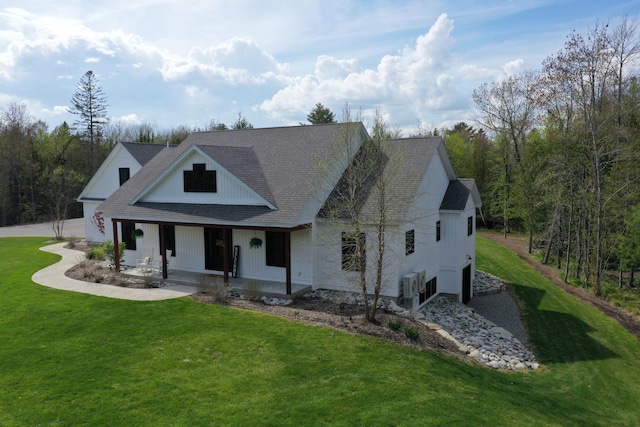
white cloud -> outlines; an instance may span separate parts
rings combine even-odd
[[[458,78],[450,73],[452,59],[449,50],[453,40],[451,36],[453,21],[448,18],[446,14],[442,14],[432,26],[427,33],[418,37],[414,45],[405,47],[399,54],[385,56],[380,59],[375,69],[358,70],[358,63],[356,59],[341,60],[324,55],[317,58],[315,73],[296,78],[289,84],[259,106],[259,109],[274,117],[300,116],[307,113],[316,101],[336,105],[348,102],[353,106],[363,106],[366,110],[381,104],[411,106],[410,113],[419,118],[431,110],[454,108],[460,104],[462,98],[456,84]]]
[[[503,65],[503,70],[506,74],[507,76],[511,76],[517,74],[522,71],[524,70],[524,60],[522,59],[517,59],[509,62]]]
[[[178,81],[189,80],[199,76],[220,78],[225,81],[234,85],[243,84],[260,84],[270,80],[277,81],[283,79],[282,74],[287,73],[289,69],[288,64],[278,63],[273,56],[268,53],[252,40],[244,38],[233,38],[222,43],[205,49],[193,48],[185,59],[176,55],[166,57],[161,70],[164,79],[168,81]]]
[[[97,57],[89,57],[85,59],[84,62],[89,63],[96,63],[100,62],[101,58]]]
[[[137,114],[133,113],[130,114],[111,118],[117,122],[124,124],[139,124],[143,122],[140,119]]]

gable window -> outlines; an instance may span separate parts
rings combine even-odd
[[[414,253],[415,249],[415,232],[414,230],[410,230],[405,233],[405,254],[408,255]]]
[[[126,244],[126,249],[131,250],[136,250],[136,239],[133,233],[135,229],[135,223],[131,222],[121,222],[122,240]]]
[[[122,186],[125,182],[129,180],[130,176],[130,168],[119,168],[119,185]]]
[[[187,170],[183,171],[184,185],[184,192],[208,192],[213,193],[217,192],[216,171],[214,170],[206,170],[206,164],[193,164],[191,172]]]
[[[346,271],[364,271],[366,268],[366,240],[365,233],[357,233],[359,234],[342,232],[342,269]]]
[[[436,224],[436,240],[437,242],[441,240],[441,221],[437,221]]]
[[[266,265],[277,267],[286,267],[285,234],[284,232],[280,232],[266,231]]]
[[[468,236],[471,236],[473,233],[473,218],[474,217],[470,216],[467,221],[467,230]]]

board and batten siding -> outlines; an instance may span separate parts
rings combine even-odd
[[[239,278],[269,281],[285,282],[286,268],[266,266],[266,241],[265,232],[260,230],[232,230],[232,245],[240,247],[238,271]],[[204,227],[192,226],[175,226],[175,257],[169,257],[169,270],[179,270],[200,273],[211,273],[211,270],[205,270],[204,245]],[[292,270],[291,274],[292,282],[298,284],[311,285],[313,275],[312,254],[310,242],[311,230],[299,230],[291,233],[291,260]],[[140,224],[136,225],[144,231],[144,238],[138,239],[137,251],[126,251],[126,261],[131,260],[131,266],[137,260],[149,256],[158,261],[161,259],[160,252],[159,230],[157,224]],[[262,248],[250,248],[249,242],[254,236],[263,240]]]
[[[170,171],[161,178],[159,182],[155,183],[153,188],[144,195],[140,201],[162,203],[188,203],[242,205],[265,205],[265,201],[238,179],[229,173],[216,162],[197,151],[193,151],[180,162],[172,167]],[[205,164],[208,171],[216,170],[217,193],[184,192],[184,186],[183,171],[189,171],[193,169],[193,164]]]

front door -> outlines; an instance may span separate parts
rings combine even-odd
[[[217,228],[204,228],[205,254],[205,269],[208,270],[224,271],[224,237],[225,229]],[[229,247],[231,247],[231,242],[228,241]]]
[[[462,302],[466,304],[471,298],[471,265],[469,265],[463,269],[462,276]]]

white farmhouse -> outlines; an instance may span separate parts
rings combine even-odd
[[[279,284],[287,295],[318,288],[356,291],[354,280],[358,275],[345,261],[351,254],[345,240],[349,230],[348,224],[327,216],[325,212],[351,160],[369,137],[362,123],[333,124],[194,133],[175,148],[162,147],[147,161],[134,163],[124,144],[106,160],[79,199],[85,203],[85,220],[90,228],[95,211],[100,212],[107,226],[107,238],[127,243],[124,264],[134,265],[136,260],[148,257],[159,260],[163,278],[180,271]],[[437,294],[449,294],[464,303],[471,298],[475,266],[475,214],[481,203],[474,180],[457,180],[440,136],[389,140],[389,160],[384,166],[400,185],[394,186],[387,230],[382,296],[402,300],[412,308],[421,305]],[[374,227],[367,227],[363,236],[367,257],[365,268],[367,276],[373,278],[377,241]],[[126,166],[131,170],[130,178],[120,186],[117,172]],[[374,203],[372,194],[363,194],[362,209]],[[132,230],[141,230],[143,235],[136,239]]]

